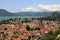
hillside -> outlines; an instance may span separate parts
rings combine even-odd
[[[0,16],[14,16],[15,14],[9,12],[3,9],[0,9]]]

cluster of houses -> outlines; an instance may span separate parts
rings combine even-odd
[[[9,20],[10,23],[6,24],[1,24],[0,27],[0,40],[2,39],[5,40],[43,40],[43,37],[51,31],[53,32],[59,29],[60,25],[60,23],[58,21],[50,20],[43,20],[41,21],[37,19],[31,19],[31,20],[27,22],[23,22],[23,23],[19,20],[21,19],[16,18],[18,19],[13,20]]]

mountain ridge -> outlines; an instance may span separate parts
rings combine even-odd
[[[8,12],[8,11],[4,9],[0,9],[0,16],[49,16],[53,14],[53,12],[20,12],[14,13]],[[59,13],[60,13],[60,12],[59,11]]]

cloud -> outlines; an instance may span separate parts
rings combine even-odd
[[[22,11],[60,11],[60,5],[56,4],[49,5],[37,4],[38,5],[31,7],[27,7],[20,10]]]
[[[41,11],[43,9],[53,11],[60,11],[60,5],[54,5],[56,4],[50,5],[44,5],[40,4],[36,6],[40,9],[41,8],[42,8]]]
[[[20,10],[24,11],[35,11],[37,10],[33,7],[27,7]]]

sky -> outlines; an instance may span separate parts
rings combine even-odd
[[[40,12],[47,11],[60,11],[60,0],[0,0],[0,9],[4,9],[10,12],[30,12],[30,11],[34,12],[35,10],[35,12],[42,11]]]

